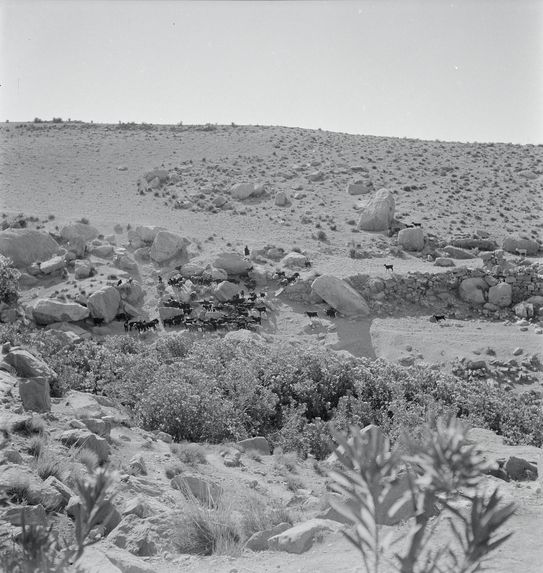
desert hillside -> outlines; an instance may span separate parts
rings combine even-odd
[[[405,456],[437,444],[440,418],[457,417],[467,426],[460,441],[464,453],[473,445],[474,474],[482,492],[500,491],[500,508],[512,502],[516,509],[502,531],[515,533],[491,557],[491,571],[540,571],[542,526],[543,330],[543,145],[457,143],[378,137],[270,126],[43,123],[0,124],[0,342],[3,348],[0,363],[0,563],[13,568],[27,549],[21,515],[33,526],[34,540],[50,524],[68,540],[69,548],[46,547],[53,562],[72,551],[79,573],[103,572],[321,572],[362,570],[361,554],[344,539],[353,523],[336,511],[334,501],[348,499],[334,485],[333,471],[340,467],[332,430],[363,426],[362,441],[380,431],[399,449],[398,474],[383,480],[394,503],[408,491],[405,474],[417,479],[417,496],[431,489],[428,475]],[[389,506],[373,515],[380,530],[399,540],[422,515],[436,530],[428,548],[459,548],[446,524],[447,506],[435,507],[395,515]],[[471,486],[463,475],[446,490],[457,524],[470,512]],[[84,537],[93,544],[83,551],[78,535],[87,493],[108,492]]]

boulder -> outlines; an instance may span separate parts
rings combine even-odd
[[[336,532],[342,527],[339,523],[331,520],[317,519],[312,519],[296,525],[275,536],[268,539],[268,547],[272,550],[283,551],[291,553],[300,554],[310,549],[316,539],[321,537],[324,532]]]
[[[90,277],[92,273],[93,268],[89,260],[85,259],[78,259],[74,261],[75,275],[75,279],[84,279]]]
[[[219,269],[223,269],[228,275],[242,275],[247,273],[252,268],[252,264],[242,256],[236,253],[228,252],[220,253],[214,261],[213,266]]]
[[[141,303],[144,296],[144,292],[142,288],[141,284],[135,281],[130,282],[123,282],[120,286],[116,287],[119,292],[121,299],[126,302],[132,305],[137,305]]]
[[[66,265],[66,261],[64,256],[57,255],[45,261],[40,264],[40,271],[45,274],[51,274],[57,271],[64,269]]]
[[[151,182],[155,179],[158,179],[161,185],[169,181],[170,176],[168,170],[164,169],[157,168],[150,171],[144,174],[144,177],[147,182]]]
[[[60,441],[67,446],[74,446],[80,448],[87,448],[93,451],[97,454],[100,463],[107,462],[110,452],[110,447],[106,439],[98,436],[87,430],[79,429],[65,430],[60,437]]]
[[[324,275],[315,279],[311,286],[312,291],[340,313],[347,316],[360,315],[365,316],[369,315],[370,310],[364,298],[353,288],[344,281],[336,277],[329,275]]]
[[[114,259],[113,264],[118,268],[126,271],[130,273],[135,274],[139,272],[139,267],[135,260],[127,253],[123,250],[119,249],[116,253]]]
[[[284,191],[278,191],[275,196],[274,203],[277,206],[287,206],[289,203],[289,199],[287,195]]]
[[[493,251],[497,248],[497,244],[494,240],[479,238],[462,238],[460,239],[455,239],[451,241],[451,245],[457,247],[464,249],[477,249],[481,251]]]
[[[79,240],[83,240],[84,242],[88,242],[98,237],[99,233],[98,229],[88,224],[76,222],[65,226],[60,230],[61,237],[66,241]]]
[[[537,460],[533,463],[522,458],[514,456],[510,456],[504,465],[504,469],[510,478],[511,479],[517,481],[532,481],[538,479],[538,473]]]
[[[143,497],[137,496],[130,499],[126,502],[124,507],[122,511],[123,516],[134,514],[141,519],[148,517],[152,514],[152,510],[146,500]]]
[[[460,283],[459,290],[459,295],[462,300],[474,304],[484,304],[486,301],[485,294],[488,289],[488,284],[481,278],[466,278]]]
[[[519,303],[514,306],[514,312],[517,317],[525,319],[529,319],[534,317],[535,313],[533,304],[524,301]]]
[[[189,278],[192,276],[200,276],[204,273],[205,269],[203,265],[195,263],[186,263],[179,269],[179,273],[185,278]]]
[[[84,239],[80,238],[75,238],[65,243],[65,247],[69,255],[78,258],[84,258],[86,254],[87,245]]]
[[[374,189],[371,181],[362,181],[358,180],[354,182],[347,185],[347,193],[354,196],[359,195],[363,195],[371,193]]]
[[[394,217],[395,203],[392,193],[386,189],[380,189],[375,195],[368,200],[362,208],[358,225],[358,229],[366,231],[381,231],[388,230]]]
[[[488,295],[488,302],[495,305],[499,307],[507,307],[511,305],[512,301],[512,286],[508,283],[503,282],[489,288]]]
[[[153,242],[159,231],[166,230],[164,227],[156,226],[139,226],[133,231],[129,231],[128,238],[131,239],[133,234],[141,240],[142,242],[150,244]]]
[[[59,244],[47,233],[30,229],[8,229],[0,232],[0,254],[10,258],[15,267],[21,268],[26,267],[38,261],[42,261],[47,260],[54,256],[59,250]]]
[[[57,322],[69,321],[79,321],[89,317],[89,312],[88,308],[74,302],[64,302],[52,299],[39,299],[32,308],[33,317],[36,323],[41,325],[45,325]]]
[[[284,257],[281,261],[282,265],[288,268],[304,268],[307,261],[308,261],[307,257],[297,252],[291,252]]]
[[[118,547],[125,549],[134,555],[143,556],[155,555],[158,550],[156,541],[157,535],[152,529],[151,524],[133,514],[125,515],[122,520],[108,536],[109,541]]]
[[[237,446],[243,450],[241,451],[249,451],[254,450],[264,455],[270,455],[271,451],[270,446],[266,438],[260,436],[242,440],[237,443]]]
[[[112,286],[104,286],[89,297],[87,303],[90,316],[94,318],[102,319],[107,323],[111,322],[117,314],[121,298],[118,290]]]
[[[145,462],[141,454],[137,454],[132,457],[129,463],[129,469],[131,475],[147,475],[147,470]]]
[[[223,488],[219,485],[200,476],[193,474],[186,473],[175,476],[171,481],[171,485],[173,489],[179,490],[186,496],[192,495],[198,500],[208,506],[214,505],[219,501],[223,494]]]
[[[228,281],[223,281],[216,286],[213,291],[213,294],[216,299],[221,302],[225,302],[231,299],[242,290],[239,285]]]
[[[36,505],[40,504],[47,510],[55,510],[64,506],[64,502],[62,494],[51,486],[42,481],[38,475],[34,473],[31,469],[24,465],[8,464],[10,465],[0,465],[0,491],[4,491],[13,488],[20,488],[22,485],[25,489],[25,498],[29,505]]]
[[[424,235],[424,231],[420,228],[416,227],[414,228],[405,228],[399,231],[398,236],[398,243],[404,250],[409,251],[421,251],[424,247],[425,238]]]
[[[4,361],[15,369],[17,376],[25,378],[42,377],[49,381],[57,378],[57,374],[42,360],[20,347],[12,347],[4,358]]]
[[[454,267],[455,265],[454,261],[450,258],[442,257],[437,257],[434,262],[434,265],[440,267]]]
[[[503,239],[502,247],[504,251],[514,254],[518,254],[516,249],[522,250],[526,250],[527,255],[535,255],[538,253],[540,246],[538,242],[534,240],[530,239],[526,239],[514,236],[508,236]]]
[[[239,200],[243,200],[247,199],[252,196],[255,190],[254,184],[250,183],[238,183],[233,185],[230,191],[232,197]]]
[[[176,257],[188,257],[186,250],[187,245],[191,243],[186,239],[177,234],[167,231],[159,231],[155,237],[151,247],[150,256],[152,260],[158,263],[162,263]]]
[[[102,244],[100,245],[94,246],[90,248],[89,252],[93,255],[100,258],[108,258],[112,256],[114,251],[114,247],[110,244]]]
[[[39,504],[34,506],[30,506],[12,507],[5,510],[3,514],[0,514],[0,517],[12,525],[21,526],[24,516],[24,523],[27,525],[36,525],[47,526],[47,519],[45,510],[43,505]]]
[[[274,526],[270,529],[265,530],[254,533],[247,541],[245,545],[246,549],[253,551],[263,551],[268,549],[268,543],[269,539],[291,528],[291,524],[285,522]]]
[[[463,260],[464,259],[470,259],[475,258],[473,254],[466,250],[452,245],[448,245],[443,248],[443,251],[448,254],[450,258]]]
[[[51,410],[50,389],[49,383],[46,378],[39,377],[34,378],[24,379],[23,378],[19,379],[19,393],[21,400],[24,409],[37,412],[47,412]]]

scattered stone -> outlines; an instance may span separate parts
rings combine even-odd
[[[147,470],[142,454],[136,454],[129,462],[130,473],[133,475],[147,475]]]
[[[519,347],[518,347],[513,350],[513,355],[516,356],[523,354],[523,349]]]
[[[526,460],[512,455],[506,462],[504,468],[511,480],[520,481],[532,481],[538,479],[538,471],[537,464],[529,462]]]
[[[275,198],[274,202],[276,206],[286,206],[289,204],[289,200],[287,194],[283,191],[278,191],[275,196]]]
[[[255,186],[251,183],[237,183],[231,188],[230,193],[232,197],[239,200],[243,200],[247,199],[252,196],[255,191]]]
[[[525,302],[521,302],[514,306],[514,312],[517,317],[524,319],[529,319],[534,317],[535,313],[533,304]],[[527,324],[523,326],[526,326],[530,323],[525,323]]]
[[[109,535],[108,540],[116,546],[126,550],[135,555],[142,556],[146,556],[155,555],[158,550],[156,540],[157,534],[152,531],[151,524],[133,514],[128,514],[121,521]]]
[[[151,509],[149,505],[145,500],[145,499],[137,495],[136,497],[129,499],[126,503],[122,512],[122,516],[133,514],[142,519],[149,517],[152,513]]]
[[[114,252],[114,247],[110,244],[104,244],[98,245],[90,248],[90,253],[95,256],[101,258],[108,258],[112,256]]]
[[[75,275],[75,279],[84,279],[89,277],[92,273],[93,269],[92,265],[89,260],[85,259],[78,259],[74,261]]]
[[[354,182],[347,185],[347,193],[354,196],[359,195],[365,195],[371,193],[374,189],[373,185],[371,181],[366,181],[358,180]]]
[[[284,257],[281,261],[282,265],[288,268],[304,268],[307,261],[307,257],[300,253],[296,252],[291,252]]]
[[[247,273],[252,267],[252,263],[242,256],[236,253],[225,252],[218,255],[214,261],[213,266],[219,269],[223,269],[229,276],[234,275],[242,275]]]

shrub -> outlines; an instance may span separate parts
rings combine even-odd
[[[506,541],[512,533],[501,535],[497,532],[514,513],[514,503],[499,507],[501,499],[497,489],[489,496],[477,488],[488,463],[466,439],[464,428],[453,418],[447,424],[438,423],[436,432],[427,432],[423,445],[411,444],[416,454],[405,458],[396,450],[391,450],[389,441],[378,427],[373,426],[362,432],[353,426],[350,439],[338,432],[335,437],[339,445],[336,454],[344,469],[330,472],[335,491],[346,498],[346,503],[331,500],[332,506],[355,526],[343,534],[361,553],[365,571],[375,573],[391,568],[397,572],[416,571],[478,571],[489,554]],[[407,506],[413,508],[415,520],[407,537],[408,541],[404,552],[390,551],[392,538],[380,536],[379,517],[384,511],[383,503],[396,477],[407,470],[409,486],[404,496],[388,510],[388,517],[394,519]],[[457,541],[440,550],[433,550],[431,540],[437,527],[431,522],[435,507],[441,508],[440,519],[450,527],[451,537]],[[464,497],[470,504],[470,511],[461,512],[448,502],[459,489],[464,490]]]
[[[19,295],[18,286],[18,281],[20,274],[18,270],[13,265],[10,259],[0,254],[0,303],[12,304],[16,303]]]
[[[33,436],[30,440],[27,446],[27,452],[34,457],[38,458],[44,449],[46,442],[43,437],[37,436]]]
[[[60,481],[64,481],[66,475],[67,465],[65,460],[55,457],[50,454],[43,454],[39,457],[36,470],[41,479],[44,480],[51,476],[55,477]]]
[[[88,448],[84,447],[78,451],[76,455],[76,459],[86,467],[89,472],[93,472],[97,468],[99,464],[99,458],[96,452]]]
[[[28,418],[14,422],[11,427],[12,432],[22,434],[26,436],[31,436],[34,434],[44,434],[46,430],[46,425],[42,418],[37,416],[33,416]]]
[[[189,444],[171,443],[170,448],[171,452],[183,463],[194,466],[198,464],[206,464],[207,462],[206,456],[204,448],[196,444]]]

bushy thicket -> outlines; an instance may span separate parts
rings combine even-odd
[[[484,381],[466,381],[433,368],[419,366],[405,368],[379,360],[348,358],[321,349],[229,341],[218,338],[201,339],[185,335],[173,335],[161,338],[154,346],[128,336],[111,337],[103,342],[85,341],[68,349],[59,344],[52,334],[44,331],[23,331],[14,327],[3,327],[1,339],[28,345],[39,353],[59,375],[57,392],[75,389],[109,396],[131,409],[138,422],[146,428],[167,431],[177,440],[221,442],[257,435],[265,435],[274,445],[322,458],[330,452],[329,429],[331,420],[338,429],[345,429],[352,424],[363,426],[373,423],[382,427],[394,442],[400,438],[403,431],[415,436],[427,420],[442,414],[454,414],[476,425],[492,429],[514,443],[543,445],[543,414],[539,405],[521,396],[490,386]]]

